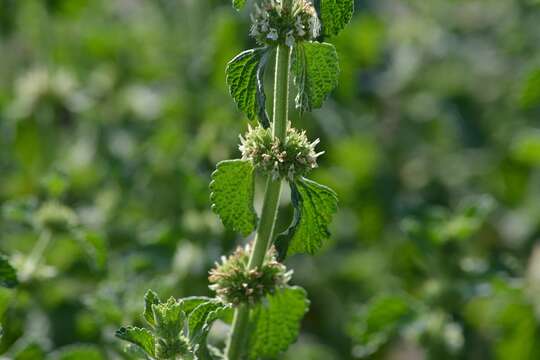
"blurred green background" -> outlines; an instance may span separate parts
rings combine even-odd
[[[307,128],[310,138],[321,138],[325,153],[313,177],[337,190],[341,207],[332,226],[332,239],[316,257],[296,256],[286,261],[295,271],[294,282],[307,288],[312,303],[299,339],[282,358],[287,360],[396,359],[540,359],[540,1],[531,0],[363,0],[358,2],[354,21],[335,40],[341,63],[340,85],[322,109],[293,120],[297,127]],[[0,289],[0,318],[4,333],[0,345],[0,359],[127,359],[113,333],[121,324],[140,324],[144,290],[148,288],[177,297],[208,294],[207,272],[217,258],[244,240],[225,230],[209,207],[208,183],[216,162],[238,156],[238,134],[245,131],[247,123],[228,95],[224,73],[227,61],[242,50],[256,45],[248,35],[249,13],[235,13],[227,0],[0,0],[0,249],[24,276],[16,289]],[[46,221],[69,221],[76,225],[76,231],[55,231],[40,263],[34,271],[25,270]],[[227,332],[223,325],[213,329],[212,342],[222,343]],[[292,212],[285,200],[279,229],[285,229]]]

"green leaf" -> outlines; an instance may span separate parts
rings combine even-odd
[[[14,350],[10,359],[17,360],[38,360],[45,359],[45,352],[40,344],[39,344],[34,340],[29,341],[31,342],[24,343],[24,341],[22,346],[16,347],[12,350]]]
[[[155,327],[156,323],[155,317],[154,314],[152,307],[154,305],[158,305],[160,302],[159,296],[153,291],[149,289],[146,293],[144,298],[145,302],[145,308],[143,314],[143,316],[147,322],[147,323],[153,327]]]
[[[321,14],[323,29],[323,34],[329,36],[336,35],[351,21],[354,10],[354,0],[321,0],[320,10]]]
[[[350,335],[358,344],[366,355],[370,355],[393,338],[399,330],[409,319],[413,314],[412,309],[405,298],[401,295],[394,295],[388,294],[374,298],[362,309],[360,313],[354,315],[353,319],[349,325],[348,331]]]
[[[87,360],[104,360],[105,358],[102,351],[98,347],[90,345],[69,345],[62,348],[56,351],[47,357],[47,359],[54,360],[78,360],[82,359]]]
[[[257,48],[244,51],[238,55],[228,63],[226,71],[226,79],[230,93],[239,109],[245,113],[249,120],[255,120],[258,116],[261,125],[268,129],[269,121],[266,109],[266,99],[263,82],[264,76],[264,72],[270,53],[268,48]]]
[[[197,342],[200,338],[204,337],[210,329],[210,325],[219,317],[219,313],[227,307],[220,302],[216,300],[212,300],[201,304],[194,309],[191,313],[188,319],[188,331],[189,337],[192,341]]]
[[[309,42],[304,42],[295,47],[293,53],[292,70],[294,82],[297,88],[296,106],[301,112],[306,111],[321,107],[331,91],[337,86],[339,74],[339,65],[337,53],[335,47],[329,43]]]
[[[212,298],[208,297],[196,296],[192,296],[194,297],[189,297],[180,299],[181,306],[184,313],[188,316],[200,305],[207,302],[215,300]]]
[[[119,338],[123,340],[127,341],[138,346],[144,350],[149,356],[154,356],[155,352],[155,338],[149,330],[141,328],[129,326],[127,327],[123,327],[118,330],[115,335]]]
[[[247,236],[255,229],[257,222],[257,215],[253,207],[254,187],[254,168],[250,161],[244,160],[229,160],[218,163],[216,171],[212,175],[212,181],[210,185],[211,194],[210,196],[213,211],[217,213],[226,227],[232,230],[240,232],[242,235]]]
[[[77,234],[77,239],[80,244],[85,252],[89,257],[92,261],[95,268],[100,271],[104,270],[106,266],[108,253],[107,249],[107,245],[104,238],[99,234],[95,232],[86,231],[82,231]]]
[[[306,253],[313,254],[320,249],[323,243],[330,235],[328,227],[332,220],[333,215],[337,210],[338,199],[336,194],[332,189],[305,178],[301,178],[291,184],[293,199],[293,204],[295,207],[295,220],[286,234],[283,234],[277,239],[276,244],[281,257],[298,253]]]
[[[246,2],[246,0],[232,0],[232,4],[233,6],[236,10],[240,10],[245,6]]]
[[[8,288],[12,288],[18,285],[18,281],[16,272],[14,268],[10,264],[8,260],[7,256],[0,254],[0,286]]]
[[[153,304],[152,307],[156,323],[156,334],[157,336],[166,340],[176,339],[182,331],[184,326],[185,314],[182,310],[181,302],[176,301],[172,296],[166,303]]]
[[[534,167],[540,167],[540,129],[532,128],[524,128],[519,131],[512,141],[511,152],[512,158],[526,165]]]
[[[521,86],[521,89],[519,97],[519,102],[521,106],[526,109],[531,108],[540,104],[540,68],[535,68],[527,74]]]
[[[301,320],[309,307],[309,301],[306,293],[304,289],[297,287],[289,287],[283,289],[268,297],[267,302],[263,302],[253,310],[251,317],[252,331],[249,339],[248,354],[248,358],[253,360],[261,358],[275,358],[297,339],[299,332]]]

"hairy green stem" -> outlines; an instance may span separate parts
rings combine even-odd
[[[271,174],[267,180],[264,201],[258,228],[249,262],[249,269],[260,267],[263,263],[267,251],[273,239],[281,192],[282,182],[280,178],[275,179]],[[273,135],[281,141],[284,141],[286,135],[288,116],[289,80],[290,58],[291,49],[283,44],[277,47],[276,58],[274,94],[273,115]],[[249,321],[249,308],[246,304],[238,307],[235,311],[231,333],[227,347],[226,354],[227,360],[239,360],[245,347],[246,333]]]

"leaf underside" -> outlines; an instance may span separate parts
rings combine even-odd
[[[116,332],[116,336],[121,339],[129,342],[139,347],[145,351],[148,355],[154,356],[155,352],[155,338],[149,330],[142,328],[129,326],[127,327],[122,327]]]
[[[12,288],[18,285],[18,281],[16,272],[14,268],[10,264],[7,257],[4,255],[0,254],[0,286],[8,288]]]
[[[254,309],[251,316],[251,321],[252,331],[249,339],[248,354],[248,359],[253,360],[264,358],[270,358],[274,359],[292,343],[297,339],[300,327],[301,320],[309,307],[309,300],[304,289],[297,287],[289,287],[278,291],[267,298],[267,303],[263,302]]]
[[[323,243],[330,235],[328,227],[332,220],[333,215],[337,210],[338,199],[336,194],[332,189],[305,178],[301,178],[293,183],[291,186],[293,197],[293,204],[295,207],[295,219],[287,232],[276,239],[276,244],[281,258],[298,253],[304,253],[313,254],[321,248]]]
[[[334,46],[328,43],[310,42],[304,42],[295,47],[293,54],[292,70],[294,82],[297,88],[296,106],[301,112],[310,111],[315,108],[320,108],[332,90],[337,86],[339,74],[339,64],[336,50]]]
[[[269,119],[267,114],[265,105],[266,101],[263,84],[265,67],[270,53],[267,48],[258,48],[245,51],[238,55],[228,63],[226,71],[226,79],[230,93],[239,109],[246,114],[249,120],[254,120],[257,118],[266,129],[269,125]]]
[[[351,21],[354,10],[354,0],[321,0],[320,10],[323,26],[323,35],[332,36],[336,35]]]
[[[213,211],[218,214],[225,226],[230,229],[239,232],[245,236],[249,235],[255,228],[257,223],[257,215],[253,206],[254,188],[254,168],[250,161],[246,160],[229,160],[218,163],[216,171],[212,175],[212,181],[210,185],[211,194],[210,197]]]

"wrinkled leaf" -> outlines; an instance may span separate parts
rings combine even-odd
[[[253,207],[254,187],[254,169],[250,161],[244,160],[229,160],[218,163],[216,171],[212,175],[212,181],[210,185],[211,195],[210,197],[213,211],[217,213],[226,227],[232,230],[240,232],[242,235],[247,236],[255,229],[257,222],[257,215]]]
[[[258,117],[261,124],[265,128],[269,127],[269,121],[265,106],[266,98],[264,91],[264,72],[270,51],[266,48],[249,49],[241,53],[229,62],[226,69],[226,79],[230,93],[239,109],[245,113],[249,120],[253,120]]]
[[[167,340],[174,339],[178,336],[183,329],[185,314],[182,310],[181,302],[176,301],[172,296],[166,303],[154,304],[151,306],[155,317],[156,327],[156,335],[159,337]]]
[[[212,300],[201,304],[194,309],[191,313],[188,319],[188,330],[189,338],[193,341],[198,342],[198,340],[204,337],[210,329],[210,325],[217,319],[220,311],[226,308],[222,303],[216,300]]]
[[[14,268],[10,264],[8,260],[7,256],[0,254],[0,286],[6,287],[8,288],[12,288],[18,285],[18,281],[16,272]]]
[[[184,313],[188,316],[200,305],[204,303],[212,301],[214,299],[207,297],[198,296],[194,296],[192,297],[183,298],[179,301],[181,302],[181,307]]]
[[[354,10],[354,0],[321,0],[320,10],[321,14],[323,30],[324,35],[331,36],[336,35],[351,21]]]
[[[251,316],[252,329],[248,347],[248,358],[253,360],[261,358],[275,358],[297,339],[299,332],[301,320],[309,307],[309,301],[306,293],[304,289],[297,287],[290,287],[281,290],[272,295],[267,298],[267,302],[263,302],[254,309]]]
[[[336,194],[332,189],[305,178],[298,179],[291,185],[296,214],[295,219],[291,227],[285,235],[279,237],[277,241],[277,246],[281,257],[298,253],[306,253],[313,254],[320,249],[323,243],[330,235],[328,227],[332,220],[333,215],[337,210],[338,199]]]
[[[339,74],[339,67],[338,56],[335,47],[329,43],[309,42],[304,42],[295,47],[293,53],[292,70],[294,82],[297,88],[296,106],[301,112],[306,111],[321,107],[325,100],[333,89],[337,86]]]
[[[121,339],[127,341],[140,347],[147,353],[153,357],[155,353],[155,338],[149,330],[142,328],[127,326],[129,327],[122,327],[116,332],[116,336]]]
[[[160,302],[159,296],[153,291],[149,289],[146,293],[144,298],[145,302],[145,306],[143,314],[143,316],[147,322],[147,323],[153,327],[155,327],[156,323],[156,322],[152,307],[154,305],[158,305]]]

